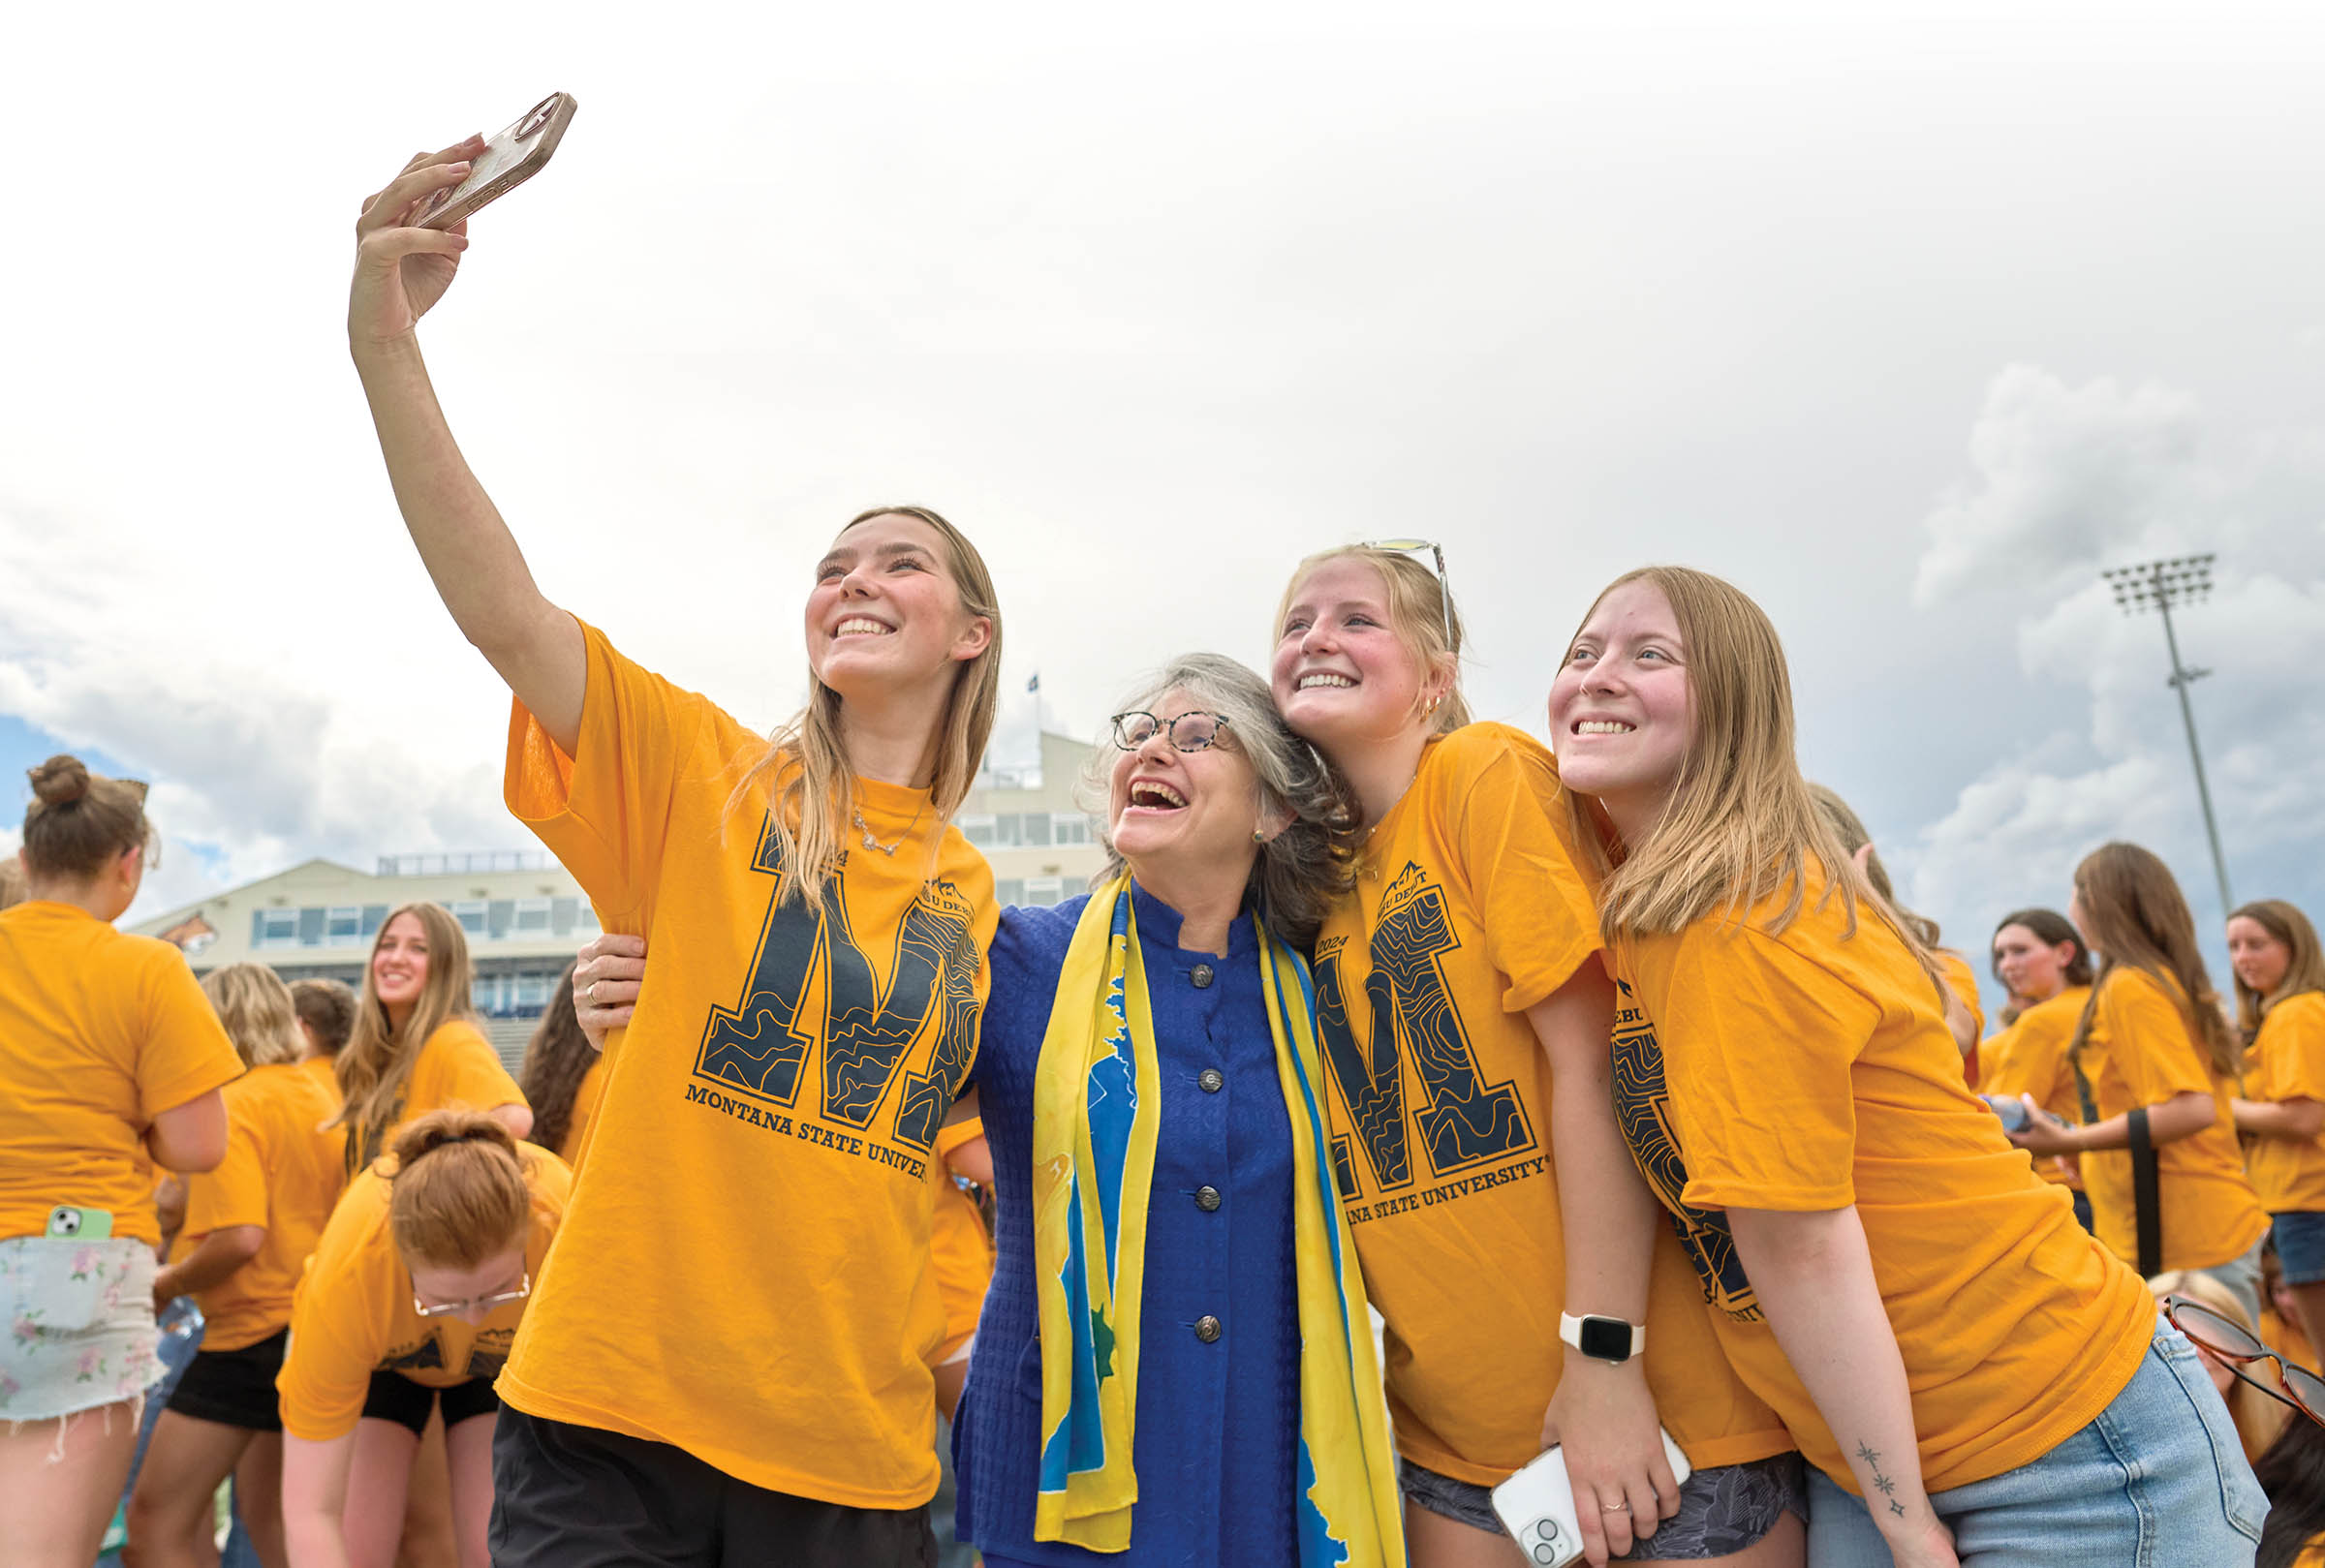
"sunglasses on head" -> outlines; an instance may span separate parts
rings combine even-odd
[[[2167,1295],[2162,1302],[2163,1316],[2188,1339],[2222,1362],[2232,1375],[2273,1399],[2289,1405],[2315,1422],[2325,1426],[2325,1377],[2287,1361],[2236,1321],[2188,1298]],[[2281,1388],[2273,1388],[2243,1370],[2244,1366],[2260,1361],[2275,1361]]]
[[[1440,585],[1443,630],[1447,651],[1458,652],[1451,614],[1449,586],[1442,545],[1437,542],[1415,538],[1392,538],[1361,541],[1363,548],[1409,554],[1427,551],[1433,563],[1433,569]]]

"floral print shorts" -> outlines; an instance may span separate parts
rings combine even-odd
[[[12,1425],[59,1417],[138,1398],[163,1374],[151,1293],[156,1265],[152,1246],[133,1239],[78,1240],[42,1237],[0,1239],[0,1421]]]

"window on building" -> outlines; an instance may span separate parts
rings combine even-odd
[[[1059,845],[1081,845],[1095,842],[1090,819],[1082,814],[1057,813],[1051,816],[1052,843]]]
[[[474,983],[474,1001],[479,1010],[489,1015],[496,1015],[506,1011],[505,975],[478,975]]]
[[[1065,897],[1064,881],[1060,876],[1027,878],[1024,885],[1025,896],[1021,902],[1029,907],[1050,907],[1062,903]]]
[[[300,945],[311,946],[321,945],[324,940],[326,911],[324,907],[303,907],[297,912],[297,941]]]
[[[450,906],[451,912],[465,933],[472,937],[481,937],[486,933],[488,905],[486,900],[473,899],[457,901]]]
[[[544,938],[550,934],[553,899],[543,897],[515,900],[512,935],[521,938]]]
[[[327,911],[325,936],[326,942],[330,945],[354,945],[362,939],[362,909],[358,907],[332,907]]]
[[[1022,843],[1029,846],[1044,846],[1051,843],[1051,814],[1044,812],[1030,812],[1020,815]]]
[[[956,817],[956,824],[970,844],[980,848],[992,845],[995,842],[995,817],[988,813]]]
[[[515,980],[514,1009],[521,1013],[539,1012],[546,1007],[552,977],[537,973],[517,976]]]
[[[298,911],[294,909],[266,909],[254,912],[253,948],[264,948],[297,945]]]
[[[987,847],[1019,847],[1023,843],[1021,820],[1019,814],[1000,814],[993,818],[994,829],[992,838]]]
[[[1002,907],[1022,906],[1026,903],[1026,882],[1020,878],[1005,878],[996,880],[995,889],[997,903]]]
[[[573,927],[574,935],[583,939],[593,937],[601,932],[601,923],[593,906],[585,900],[579,903]]]

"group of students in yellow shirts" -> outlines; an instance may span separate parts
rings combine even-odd
[[[1351,1533],[1310,1506],[1349,1475],[1313,1473],[1308,1424],[1281,1498],[1303,1567],[1511,1563],[1487,1490],[1554,1440],[1564,1450],[1590,1556],[1784,1566],[2252,1562],[2268,1506],[2204,1363],[2124,1259],[2144,1225],[2237,1291],[2270,1218],[2234,1157],[2235,1126],[2285,1139],[2308,1096],[2235,1098],[2235,1046],[2136,851],[2111,845],[2084,863],[2071,908],[2108,962],[2069,1047],[2082,1103],[2072,1123],[2033,1113],[2015,1134],[1965,1080],[1963,1012],[1926,932],[1886,898],[1798,770],[1788,667],[1768,616],[1733,585],[1686,568],[1629,571],[1595,598],[1547,679],[1550,745],[1469,717],[1458,688],[1463,643],[1441,546],[1394,540],[1300,562],[1271,626],[1268,682],[1281,721],[1333,769],[1331,912],[1278,1007],[1305,1007],[1307,1115],[1351,1246],[1333,1276],[1385,1321],[1384,1408],[1398,1456]],[[413,329],[452,280],[466,236],[404,224],[478,149],[419,156],[364,207],[350,338],[406,524],[455,622],[512,690],[506,801],[580,880],[606,927],[651,943],[634,1011],[607,1043],[578,1166],[520,1144],[532,1112],[461,1014],[466,954],[456,923],[420,906],[383,926],[334,1079],[346,1179],[291,1299],[280,1372],[283,1550],[294,1567],[388,1561],[409,1466],[432,1412],[445,1425],[461,1563],[922,1563],[940,1375],[955,1337],[931,1249],[954,1099],[973,1070],[998,917],[990,870],[954,826],[997,711],[1000,599],[971,541],[924,507],[875,507],[847,524],[817,562],[802,615],[812,695],[770,739],[643,668],[543,595],[444,422]],[[188,1203],[218,1238],[258,1224],[233,1171],[230,1085],[251,1139],[301,1136],[295,1076],[234,1041],[171,951],[110,930],[135,894],[148,834],[140,803],[73,765],[41,776],[24,841],[33,900],[0,914],[0,1283],[36,1309],[0,1353],[0,1500],[27,1562],[77,1564],[129,1451],[107,1418],[152,1379],[153,1167],[230,1176]],[[988,1562],[1142,1562],[1139,1534],[1103,1553],[1038,1531]],[[206,1354],[247,1360],[280,1329],[279,1267],[273,1298]],[[2075,1151],[2099,1235],[2030,1162]],[[1184,693],[1164,693],[1133,746],[1178,750]],[[1210,833],[1218,813],[1149,792],[1138,809]],[[1194,1322],[1141,1326],[1216,1344],[1239,1319],[1233,1306]],[[2170,1016],[2190,1049],[2162,1061],[2135,1046]],[[1222,1563],[1261,1559],[1258,1529],[1223,1534]],[[2138,1209],[2144,1145],[2168,1191]],[[1237,745],[1214,713],[1199,745]]]
[[[129,1472],[145,1391],[159,1381],[155,1312],[182,1295],[200,1303],[204,1335],[153,1426],[127,1507],[125,1561],[139,1568],[212,1561],[213,1494],[231,1472],[241,1524],[260,1562],[389,1564],[406,1535],[406,1477],[433,1417],[449,1452],[450,1528],[463,1564],[483,1564],[490,1428],[463,1424],[498,1408],[491,1388],[564,1208],[571,1176],[556,1153],[518,1141],[531,1122],[524,1096],[475,1025],[468,1003],[471,969],[458,925],[434,905],[396,909],[381,929],[357,999],[321,982],[293,990],[263,965],[233,964],[195,982],[176,948],[112,929],[137,891],[153,839],[139,786],[59,756],[37,770],[23,836],[24,897],[0,912],[0,1275],[10,1326],[0,1380],[0,1502],[10,1564],[88,1564]]]

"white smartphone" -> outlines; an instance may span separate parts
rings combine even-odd
[[[448,229],[532,177],[549,161],[577,109],[577,100],[563,92],[550,94],[523,116],[487,139],[482,153],[472,161],[471,172],[458,186],[438,191],[411,221],[415,227]]]
[[[1576,1507],[1561,1448],[1552,1447],[1492,1491],[1492,1501],[1498,1516],[1535,1568],[1562,1568],[1583,1557],[1583,1546]],[[1660,1436],[1676,1482],[1685,1484],[1691,1472],[1688,1460],[1666,1430]]]

